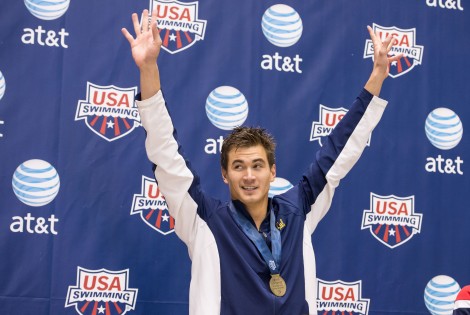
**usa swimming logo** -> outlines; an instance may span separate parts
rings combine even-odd
[[[317,279],[317,311],[322,311],[324,315],[332,314],[331,315],[337,314],[337,312],[341,312],[341,314],[356,314],[367,315],[369,310],[370,299],[362,298],[362,282],[361,280],[354,282],[346,282],[339,280],[331,282]]]
[[[424,47],[416,44],[416,28],[408,29],[401,29],[395,26],[389,27],[384,27],[373,23],[373,30],[383,42],[389,35],[393,36],[394,45],[388,55],[394,56],[399,54],[403,54],[403,57],[398,60],[391,63],[389,75],[390,77],[395,78],[405,74],[412,70],[417,65],[421,65],[423,56]],[[373,58],[374,54],[374,48],[371,40],[367,39],[365,45],[364,58]]]
[[[331,108],[324,105],[320,104],[319,111],[319,121],[313,121],[310,136],[310,141],[317,141],[322,147],[322,138],[328,136],[336,126],[346,114],[348,110],[342,107],[338,108]],[[370,146],[370,135],[366,145]]]
[[[150,5],[150,12],[155,8],[157,13],[158,26],[162,40],[162,48],[172,54],[180,52],[194,45],[196,42],[204,39],[205,30],[207,21],[198,19],[198,1],[185,3],[177,0],[161,0],[155,1],[151,0]]]
[[[76,112],[75,121],[84,120],[87,127],[99,136],[109,142],[119,139],[127,135],[137,127],[141,125],[140,116],[135,101],[135,96],[137,91],[137,87],[125,88],[120,88],[113,85],[106,86],[102,86],[87,82],[87,95],[85,100],[79,100]]]
[[[174,228],[175,222],[174,218],[170,216],[165,198],[161,193],[155,180],[145,176],[142,176],[141,194],[135,194],[133,200],[131,212],[131,215],[140,214],[141,219],[150,227],[163,235],[167,235],[174,232]]]
[[[65,307],[75,306],[77,313],[83,315],[105,314],[110,315],[125,315],[129,310],[134,310],[139,289],[129,288],[128,284],[129,278],[129,269],[117,271],[111,271],[106,269],[92,270],[88,270],[78,266],[77,277],[77,281],[75,286],[69,286],[66,299]]]
[[[421,231],[422,214],[416,213],[414,208],[415,200],[414,196],[404,197],[400,197],[393,195],[385,196],[381,196],[377,194],[371,193],[370,206],[370,210],[364,210],[361,229],[369,229],[370,233],[380,242],[386,246],[392,249],[401,245],[410,240],[413,236]]]

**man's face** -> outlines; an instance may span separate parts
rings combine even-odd
[[[223,178],[225,183],[229,185],[230,193],[232,199],[241,201],[248,208],[260,206],[264,206],[267,201],[270,184],[275,178],[276,172],[275,165],[269,166],[265,149],[260,145],[243,148],[233,149],[228,152],[228,161],[227,170],[222,169]]]

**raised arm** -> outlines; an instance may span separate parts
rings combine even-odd
[[[132,14],[133,27],[136,35],[134,38],[125,27],[121,31],[130,44],[133,58],[140,72],[141,100],[145,100],[156,94],[161,89],[159,72],[157,62],[156,62],[159,55],[162,43],[157,27],[156,18],[157,15],[155,11],[149,20],[149,11],[144,9],[142,16],[142,23],[140,24],[136,13]]]
[[[154,165],[154,174],[161,192],[165,198],[170,214],[175,218],[175,232],[188,246],[191,253],[194,239],[199,226],[200,219],[197,213],[199,208],[195,197],[199,191],[198,178],[190,168],[181,151],[174,126],[160,88],[160,79],[158,67],[156,62],[159,55],[162,42],[157,27],[155,11],[149,19],[148,10],[143,10],[141,24],[136,14],[131,15],[136,36],[134,37],[123,27],[122,32],[130,44],[133,58],[140,71],[140,77],[141,99],[136,101],[143,126],[147,135],[145,143],[146,152],[149,159]],[[191,196],[189,190],[194,191]]]
[[[388,58],[388,54],[393,46],[393,39],[391,35],[382,42],[378,36],[373,32],[372,28],[368,26],[368,30],[374,46],[374,64],[371,74],[362,91],[350,108],[348,112],[338,124],[329,136],[325,139],[323,147],[318,152],[315,160],[306,175],[301,183],[306,194],[310,207],[306,209],[307,213],[307,228],[311,234],[321,219],[327,212],[331,204],[335,189],[359,159],[366,145],[372,131],[380,120],[387,103],[378,97],[384,81],[388,76],[390,62],[399,59],[401,55]]]

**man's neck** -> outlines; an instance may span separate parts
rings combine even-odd
[[[257,229],[258,230],[259,230],[262,223],[266,217],[267,213],[267,209],[268,203],[267,201],[262,203],[264,204],[257,206],[249,206],[245,205],[247,211],[250,215],[254,222]]]

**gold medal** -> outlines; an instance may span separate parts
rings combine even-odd
[[[269,281],[270,288],[273,294],[279,297],[281,297],[285,295],[287,287],[285,282],[283,278],[278,274],[272,274],[271,276],[270,283]]]

